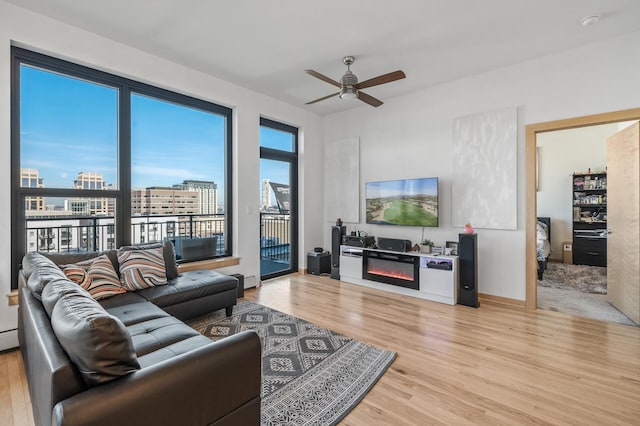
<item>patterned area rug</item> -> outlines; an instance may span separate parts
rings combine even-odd
[[[569,290],[576,290],[588,293],[599,294],[607,294],[607,271],[606,267],[601,267],[582,265],[565,264],[554,262],[548,262],[548,268],[544,272],[542,281],[538,280],[538,285],[546,287]]]
[[[249,301],[239,301],[232,317],[226,318],[222,310],[188,321],[190,326],[214,341],[245,330],[254,330],[259,334],[262,345],[262,388],[261,425],[335,425],[354,408],[383,374],[395,358],[396,353],[382,350],[289,315]]]

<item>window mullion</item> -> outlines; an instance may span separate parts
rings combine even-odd
[[[118,144],[119,148],[118,152],[119,174],[120,189],[122,196],[118,198],[116,206],[116,237],[116,245],[127,245],[131,244],[131,178],[131,97],[132,91],[130,85],[126,84],[120,88],[119,97],[119,133]]]

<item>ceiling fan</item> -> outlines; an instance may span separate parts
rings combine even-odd
[[[361,89],[367,88],[405,78],[406,76],[403,71],[399,70],[372,78],[359,83],[357,77],[351,72],[350,67],[355,61],[354,56],[344,56],[343,63],[347,66],[347,70],[341,78],[340,83],[314,70],[305,70],[306,73],[341,89],[340,91],[314,100],[306,103],[308,105],[339,95],[341,99],[358,99],[376,108],[384,103],[380,100],[361,91]]]

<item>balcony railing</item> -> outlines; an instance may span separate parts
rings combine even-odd
[[[290,262],[290,217],[288,214],[266,213],[260,213],[261,229],[260,241],[261,253],[261,260],[275,262],[287,266],[286,270]]]
[[[117,248],[115,238],[115,224],[113,216],[96,216],[92,217],[82,216],[57,216],[53,217],[26,217],[26,251],[61,252],[103,251]],[[214,241],[214,247],[209,250],[208,257],[213,257],[224,254],[225,250],[224,240],[225,226],[225,214],[207,215],[197,215],[173,215],[133,216],[131,227],[131,244],[142,244],[169,241],[175,242],[177,259],[182,258],[180,241],[189,240],[205,240]]]
[[[25,235],[26,251],[62,252],[106,251],[117,248],[115,237],[115,225],[113,216],[65,216],[59,217],[26,218],[27,227]],[[177,259],[182,259],[183,240],[207,240],[215,245],[211,258],[225,253],[225,214],[218,215],[169,215],[133,216],[131,227],[131,244],[142,244],[169,241],[175,242]],[[286,267],[290,262],[290,216],[285,214],[260,213],[260,246],[261,260],[274,262]]]

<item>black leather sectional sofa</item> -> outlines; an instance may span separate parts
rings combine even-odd
[[[236,300],[238,279],[207,270],[178,273],[172,248],[164,252],[170,284],[122,294],[96,301],[78,285],[68,279],[58,266],[90,258],[98,253],[59,254],[48,257],[36,252],[25,255],[19,277],[19,339],[26,370],[36,425],[245,425],[260,424],[261,349],[258,335],[252,332],[240,333],[214,343],[181,321],[222,308],[230,315]],[[112,262],[117,262],[116,254],[107,252]]]

